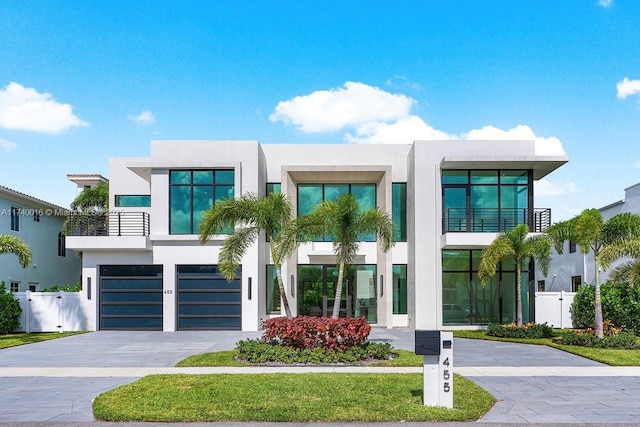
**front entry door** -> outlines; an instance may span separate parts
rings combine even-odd
[[[338,267],[334,265],[298,265],[298,315],[330,317],[332,315],[336,292],[338,273]],[[376,323],[377,317],[377,309],[375,275],[375,265],[354,265],[344,273],[343,284],[340,306],[340,317],[352,317],[365,316],[369,323]]]

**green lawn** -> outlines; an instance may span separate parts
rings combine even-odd
[[[453,337],[462,338],[479,339],[508,342],[512,342],[528,344],[545,345],[565,351],[583,357],[613,366],[640,366],[640,350],[610,349],[605,349],[576,346],[571,346],[556,344],[551,338],[533,339],[517,339],[493,337],[486,335],[486,332],[482,330],[456,330]]]
[[[39,342],[54,339],[80,334],[85,332],[63,332],[61,333],[55,332],[49,333],[20,333],[16,334],[0,335],[0,349]]]
[[[423,374],[314,374],[303,374],[172,375],[152,375],[100,395],[94,400],[94,415],[99,419],[111,421],[178,422],[237,421],[286,422],[330,422],[465,421],[478,419],[490,409],[495,399],[480,387],[460,376],[455,376],[454,409],[423,406]]]

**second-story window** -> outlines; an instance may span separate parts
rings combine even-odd
[[[65,257],[66,257],[66,249],[65,236],[62,232],[58,232],[58,256]]]
[[[199,234],[199,227],[203,213],[212,206],[214,202],[230,197],[234,197],[234,170],[172,170],[170,174],[169,186],[170,196],[170,234]],[[220,230],[221,234],[231,230]]]
[[[11,230],[14,231],[19,232],[20,230],[20,208],[18,207],[12,206],[10,210],[11,224]]]
[[[444,232],[499,232],[513,229],[516,225],[524,223],[531,225],[532,219],[531,207],[533,194],[532,189],[533,185],[531,171],[523,170],[442,170],[443,223]]]

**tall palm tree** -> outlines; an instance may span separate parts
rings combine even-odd
[[[18,258],[22,268],[26,268],[32,263],[32,254],[29,245],[21,239],[12,235],[0,235],[0,254],[15,254]]]
[[[356,197],[347,193],[341,195],[334,201],[324,201],[308,214],[298,218],[284,232],[287,242],[295,242],[296,238],[289,236],[297,233],[300,240],[310,240],[330,236],[333,240],[333,248],[338,266],[338,275],[332,318],[337,319],[339,314],[345,268],[353,263],[362,235],[374,234],[383,251],[386,252],[395,245],[394,236],[394,226],[388,213],[378,208],[361,210]]]
[[[522,326],[522,267],[525,262],[535,260],[542,271],[546,274],[549,269],[551,244],[548,238],[542,235],[536,235],[528,236],[530,230],[526,224],[518,224],[513,230],[500,233],[488,247],[484,249],[478,271],[478,276],[484,286],[496,273],[500,263],[511,260],[515,261],[516,271],[516,321],[518,326]]]
[[[286,317],[290,319],[292,315],[283,284],[281,269],[282,261],[293,252],[296,246],[295,242],[280,247],[281,237],[280,232],[293,218],[293,206],[287,197],[283,194],[274,192],[265,197],[257,194],[248,193],[238,198],[228,198],[215,203],[211,208],[204,213],[200,225],[200,241],[203,245],[212,235],[218,234],[220,229],[232,223],[236,226],[224,242],[219,256],[219,269],[224,276],[230,280],[234,277],[243,257],[247,250],[256,240],[263,231],[269,241],[273,263],[276,271],[278,287]]]
[[[627,261],[613,269],[609,277],[613,280],[621,282],[626,282],[632,287],[640,285],[640,238],[630,236],[630,237],[610,244],[601,251],[599,259],[601,265],[604,270],[608,269],[612,263],[621,258],[631,257],[632,260]]]
[[[580,249],[583,254],[593,252],[594,258],[595,304],[594,328],[598,337],[603,339],[603,322],[600,287],[600,268],[606,269],[616,259],[623,255],[616,255],[632,249],[629,242],[640,237],[640,216],[632,213],[624,213],[613,216],[605,222],[599,210],[595,209],[586,209],[577,216],[566,221],[556,223],[549,227],[545,232],[552,240],[557,253],[562,254],[564,242],[568,240],[574,242]],[[630,251],[625,255],[634,256]],[[605,250],[606,258],[602,255]]]

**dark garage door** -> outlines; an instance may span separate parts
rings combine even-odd
[[[194,329],[207,330],[241,330],[241,275],[239,270],[237,276],[229,282],[219,271],[216,265],[182,265],[177,267],[178,285],[178,330]]]
[[[137,266],[125,265],[116,265],[112,266],[101,266],[100,271],[100,330],[163,330],[163,299],[162,266],[158,265]]]

